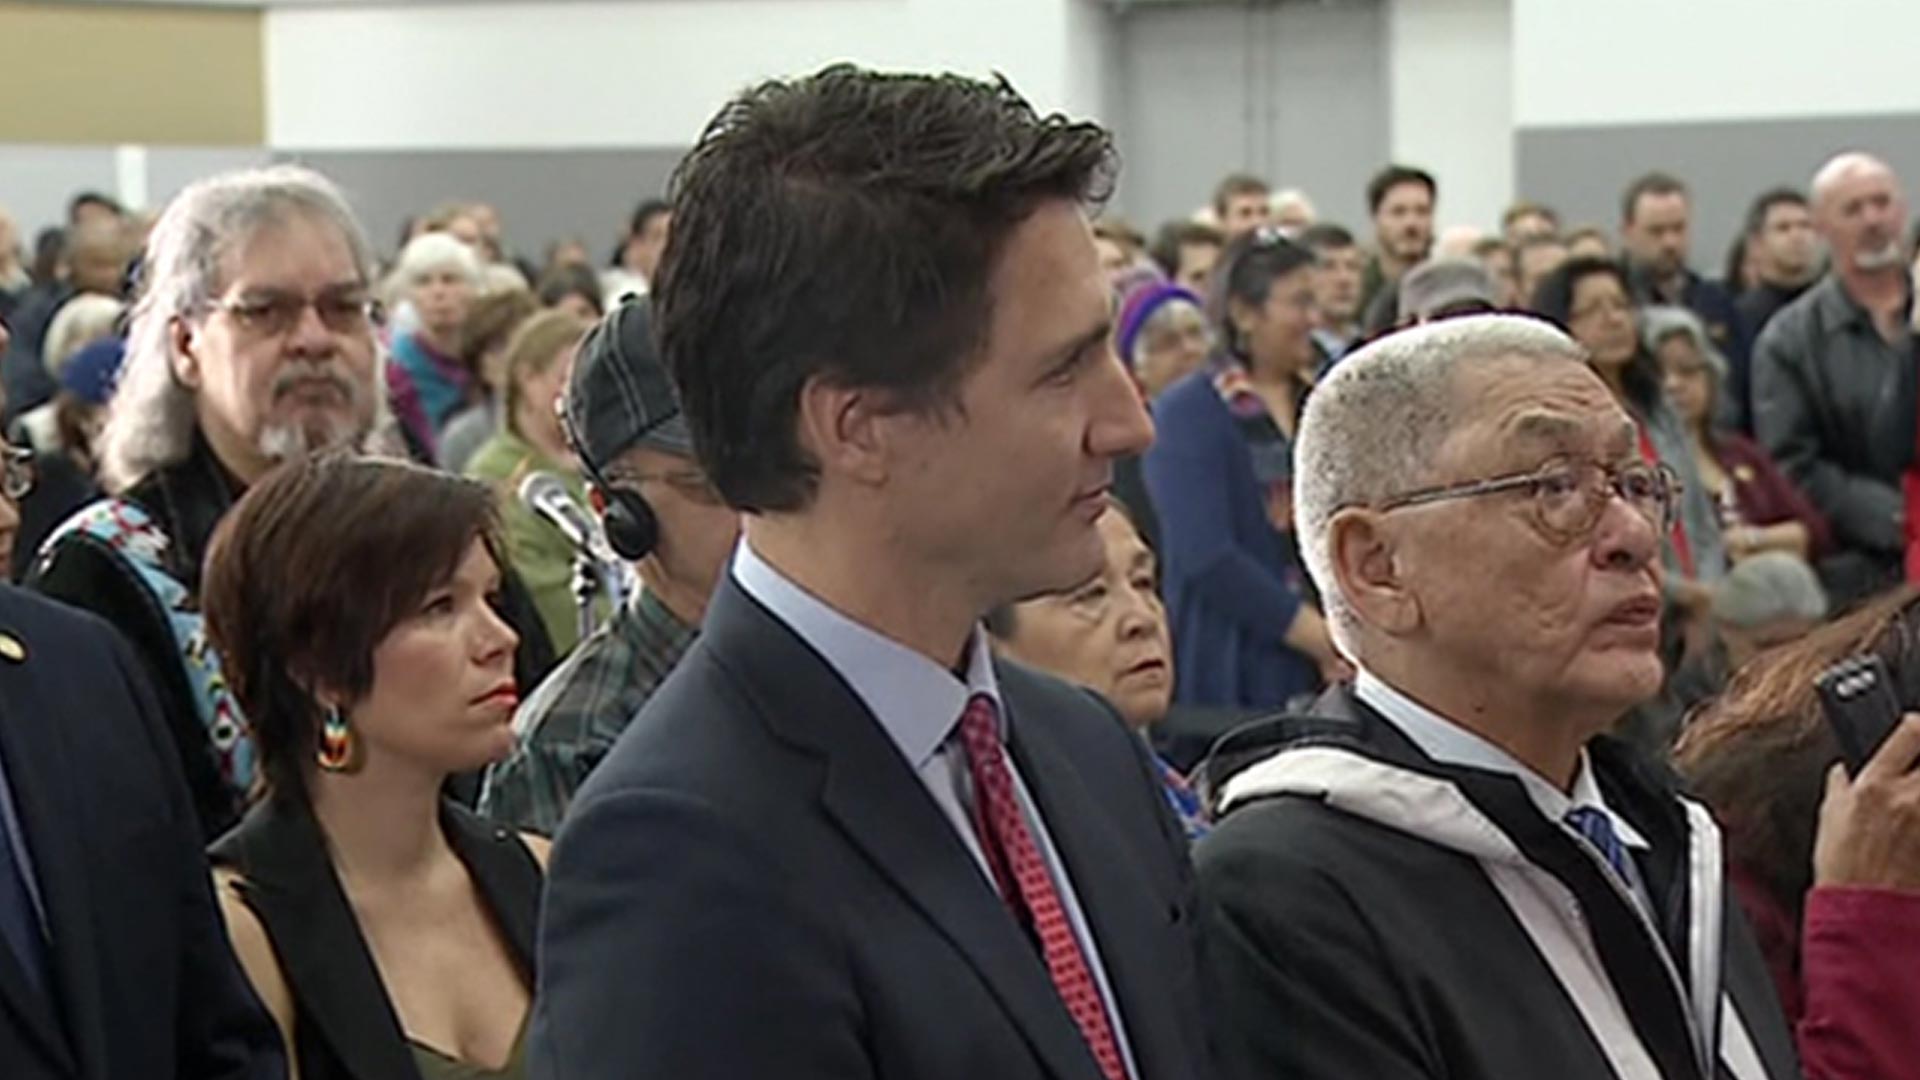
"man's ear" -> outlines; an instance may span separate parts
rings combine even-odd
[[[197,331],[187,319],[177,316],[169,322],[169,360],[176,380],[183,386],[190,389],[200,389],[201,373],[197,349]]]
[[[824,474],[830,472],[870,487],[885,482],[892,462],[891,426],[888,421],[898,417],[898,408],[887,408],[886,395],[872,388],[848,387],[817,375],[810,377],[800,390],[795,431],[801,446],[818,464]]]
[[[1419,599],[1405,579],[1403,560],[1396,547],[1396,538],[1381,513],[1365,508],[1347,508],[1336,513],[1329,524],[1329,561],[1344,600],[1363,624],[1391,635],[1407,634],[1422,622]]]

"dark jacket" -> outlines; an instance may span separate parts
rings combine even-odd
[[[1098,1080],[1101,1074],[1034,949],[913,769],[835,668],[727,576],[718,588],[699,639],[576,796],[554,850],[539,946],[541,986],[528,1045],[532,1077],[596,1080],[614,1077],[973,1080]],[[1143,1079],[1198,1080],[1207,1073],[1184,843],[1141,742],[1089,693],[1011,665],[996,666],[1013,759],[1042,813],[1087,917]]]
[[[1884,342],[1868,313],[1848,296],[1837,277],[1830,275],[1770,320],[1757,345],[1754,358],[1755,431],[1758,440],[1828,519],[1839,547],[1869,561],[1889,579],[1897,573],[1903,542],[1902,476],[1914,460],[1916,413],[1915,359],[1910,341]]]
[[[29,587],[102,616],[127,636],[160,698],[165,722],[186,776],[206,839],[220,834],[237,822],[245,793],[224,781],[181,656],[183,647],[162,604],[140,579],[123,553],[89,535],[70,532],[39,553],[26,578]],[[168,542],[161,556],[166,572],[197,598],[203,556],[216,525],[235,500],[240,485],[223,470],[210,447],[196,434],[191,451],[184,461],[149,475],[122,497],[147,512]]]
[[[295,1005],[294,1044],[302,1080],[419,1080],[420,1073],[376,965],[333,868],[321,830],[307,807],[269,800],[250,810],[242,824],[211,847],[214,864],[239,874],[241,901],[259,918],[281,966]],[[442,804],[442,827],[530,987],[542,873],[535,858],[513,830],[491,824],[451,802]]]
[[[1251,756],[1223,754],[1207,785],[1223,816],[1196,853],[1214,1007],[1224,1012],[1223,1048],[1229,1077],[1493,1080],[1551,1075],[1558,1080],[1615,1080],[1619,1075],[1694,1080],[1798,1077],[1793,1048],[1763,962],[1724,881],[1716,828],[1705,811],[1679,801],[1664,778],[1623,746],[1602,737],[1589,746],[1593,769],[1606,801],[1650,841],[1636,865],[1656,908],[1650,923],[1601,859],[1538,809],[1517,778],[1436,762],[1344,688],[1322,697],[1313,717],[1271,722],[1273,746]],[[1703,1018],[1719,1026],[1718,1039],[1704,1035]],[[1715,1056],[1711,1075],[1701,1063],[1708,1046]]]
[[[1803,295],[1815,282],[1811,280],[1800,285],[1783,287],[1765,282],[1740,294],[1734,302],[1736,316],[1741,332],[1749,343],[1756,342],[1772,317]]]
[[[1630,291],[1639,306],[1674,305],[1686,308],[1699,318],[1713,344],[1727,359],[1731,368],[1729,383],[1735,386],[1745,386],[1752,341],[1745,336],[1732,294],[1719,282],[1707,279],[1689,269],[1684,272],[1684,285],[1678,295],[1668,295],[1654,283],[1651,275],[1642,267],[1630,264],[1627,269]]]
[[[167,726],[179,754],[207,840],[221,835],[238,821],[248,792],[224,776],[209,733],[228,719],[204,716],[187,669],[187,656],[205,648],[204,642],[180,640],[167,610],[136,572],[125,553],[89,534],[70,531],[40,552],[26,575],[27,584],[38,591],[105,617],[129,639],[159,694]],[[242,491],[239,482],[228,474],[198,431],[186,459],[149,475],[121,496],[150,516],[166,542],[161,557],[166,573],[183,586],[196,606],[204,557],[215,528]],[[526,591],[509,569],[504,576],[502,615],[521,634],[515,676],[522,687],[535,686],[556,661]],[[477,795],[477,777],[462,789]]]
[[[47,538],[73,514],[97,499],[101,493],[94,482],[66,453],[35,454],[34,462],[35,480],[33,488],[19,503],[21,522],[15,541],[12,562],[15,580],[23,580],[32,567],[35,556]]]
[[[42,350],[53,319],[61,306],[77,294],[72,287],[61,281],[32,287],[19,294],[9,322],[13,338],[11,346],[0,358],[0,380],[5,392],[4,410],[0,412],[0,423],[10,425],[15,418],[51,400],[59,388],[45,367]]]
[[[1318,673],[1310,659],[1285,644],[1285,636],[1307,596],[1306,579],[1291,538],[1274,527],[1247,445],[1212,380],[1212,372],[1204,367],[1171,385],[1153,405],[1159,435],[1145,459],[1146,480],[1161,521],[1160,565],[1177,670],[1176,700],[1182,704],[1226,708],[1278,708],[1317,685]]]
[[[279,1037],[233,957],[212,892],[197,822],[153,695],[139,664],[120,637],[96,618],[7,586],[0,588],[0,632],[24,648],[24,659],[0,662],[0,754],[49,926],[50,962],[58,989],[56,1008],[27,991],[8,951],[0,947],[0,1074],[11,1080],[274,1080],[286,1074]]]

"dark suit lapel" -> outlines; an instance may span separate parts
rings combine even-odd
[[[784,741],[805,747],[826,759],[822,804],[850,839],[970,963],[1051,1072],[1062,1080],[1101,1080],[1098,1068],[1051,983],[1039,957],[946,818],[870,712],[823,658],[726,577],[708,614],[702,644],[730,672],[743,679],[766,724]]]
[[[76,802],[84,793],[74,790],[62,714],[51,709],[40,693],[33,667],[35,650],[56,647],[49,642],[25,642],[29,658],[23,663],[0,660],[0,752],[8,766],[8,779],[50,934],[49,959],[60,1011],[58,1015],[29,987],[19,966],[8,961],[0,978],[0,992],[61,1060],[84,1076],[102,1075],[105,1032],[101,1028],[92,910],[80,836],[86,811]]]
[[[254,807],[240,827],[213,846],[215,864],[234,868],[243,880],[242,897],[263,923],[301,1009],[354,1080],[418,1080],[419,1075],[377,969],[329,861],[320,828],[307,811],[270,802]]]
[[[1024,716],[1018,701],[1007,695],[1012,753],[1067,872],[1097,947],[1142,1076],[1181,1076],[1195,1057],[1181,1049],[1187,1039],[1172,1025],[1173,1012],[1164,1006],[1166,972],[1153,956],[1149,944],[1172,935],[1168,924],[1182,917],[1174,903],[1163,908],[1151,902],[1155,887],[1126,856],[1141,841],[1116,834],[1109,814],[1105,813],[1046,728],[1045,718],[1028,711]]]

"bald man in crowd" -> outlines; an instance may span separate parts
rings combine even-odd
[[[1819,170],[1812,183],[1813,221],[1832,252],[1828,275],[1769,321],[1756,344],[1753,361],[1754,426],[1757,437],[1830,520],[1843,552],[1823,562],[1821,574],[1839,607],[1872,594],[1900,579],[1905,524],[1901,482],[1914,457],[1917,383],[1912,351],[1911,288],[1902,237],[1908,206],[1900,180],[1886,163],[1866,153],[1850,152],[1835,157]]]

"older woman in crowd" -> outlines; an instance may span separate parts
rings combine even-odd
[[[547,311],[524,322],[508,344],[505,357],[505,397],[502,427],[468,462],[466,474],[494,485],[503,501],[507,548],[513,567],[532,596],[549,640],[560,655],[570,650],[580,637],[579,612],[571,590],[575,550],[558,529],[529,510],[515,495],[520,484],[532,473],[548,473],[561,480],[582,510],[587,506],[586,483],[560,422],[556,406],[566,389],[574,353],[590,325],[563,311]]]
[[[480,263],[472,248],[449,233],[431,232],[411,240],[401,254],[393,277],[417,316],[413,328],[396,335],[392,342],[392,363],[387,367],[390,393],[415,454],[430,460],[440,433],[454,414],[477,399],[480,391],[476,374],[459,360],[460,331],[480,284]]]
[[[1677,517],[1664,540],[1663,560],[1667,570],[1666,591],[1681,617],[1678,626],[1691,650],[1704,644],[1713,583],[1724,576],[1728,560],[1719,515],[1702,482],[1686,426],[1664,395],[1659,363],[1641,342],[1635,306],[1625,273],[1617,262],[1575,256],[1542,281],[1533,299],[1533,310],[1562,326],[1588,352],[1589,362],[1636,424],[1640,457],[1668,468],[1679,478],[1682,493]]]
[[[213,845],[217,890],[234,950],[304,1079],[399,1077],[522,1077],[522,1038],[532,998],[534,930],[547,845],[485,822],[441,794],[448,777],[498,761],[511,750],[516,635],[494,609],[501,586],[501,546],[492,495],[484,486],[404,463],[330,454],[291,463],[252,488],[218,529],[209,552],[204,597],[210,637],[226,658],[234,693],[256,725],[263,794],[239,826]]]
[[[1726,828],[1729,877],[1754,927],[1789,1018],[1809,1080],[1908,1077],[1920,1051],[1920,882],[1920,774],[1911,771],[1920,757],[1920,721],[1911,715],[1856,777],[1847,778],[1835,737],[1817,703],[1813,682],[1826,667],[1859,652],[1881,655],[1895,676],[1895,692],[1904,710],[1920,712],[1920,594],[1910,588],[1891,593],[1787,646],[1762,655],[1737,675],[1725,696],[1705,709],[1681,736],[1676,761]]]
[[[1106,555],[1101,574],[1070,592],[1032,600],[995,610],[986,621],[997,651],[1007,657],[1091,689],[1111,703],[1127,726],[1143,735],[1168,715],[1176,680],[1164,605],[1160,601],[1157,561],[1121,503],[1113,500],[1098,524]],[[1164,792],[1191,840],[1203,835],[1207,829],[1198,799],[1186,780],[1172,765],[1155,757]]]
[[[1165,592],[1182,677],[1175,698],[1184,704],[1249,708],[1279,707],[1342,670],[1302,569],[1293,536],[1291,445],[1302,406],[1313,383],[1313,253],[1264,227],[1244,234],[1231,244],[1214,276],[1216,349],[1208,366],[1171,385],[1153,405],[1159,437],[1144,459],[1147,485],[1163,525]]]
[[[1716,429],[1728,373],[1727,361],[1712,344],[1698,317],[1682,307],[1649,307],[1641,316],[1644,346],[1660,364],[1666,397],[1687,430],[1691,458],[1703,490],[1719,510],[1728,556],[1734,562],[1767,552],[1785,552],[1812,563],[1832,549],[1831,530],[1824,516],[1777,467],[1770,454],[1750,439],[1726,428]]]
[[[1156,279],[1136,285],[1122,300],[1115,332],[1116,347],[1124,364],[1132,371],[1148,400],[1157,398],[1168,386],[1202,366],[1213,346],[1212,336],[1200,297],[1180,285]]]

